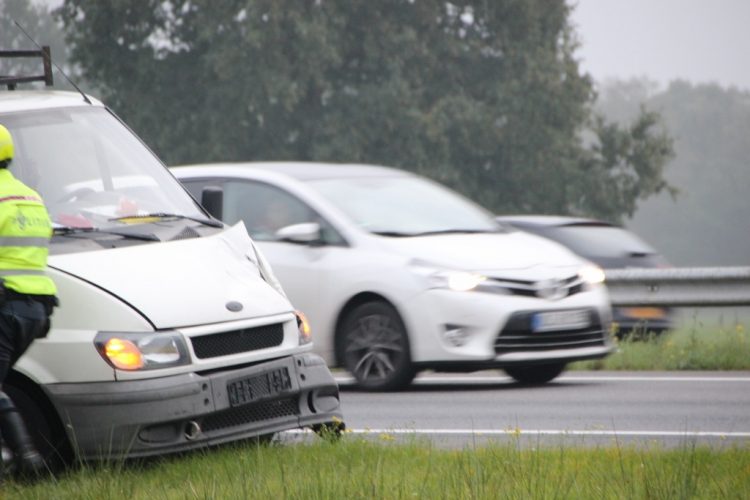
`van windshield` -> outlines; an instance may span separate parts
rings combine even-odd
[[[104,108],[98,107],[50,109],[0,115],[0,120],[10,131],[14,140],[15,156],[10,168],[13,174],[43,197],[53,223],[66,227],[99,228],[115,227],[138,220],[138,216],[157,213],[177,214],[189,217],[205,217],[196,204],[155,156],[123,124]]]

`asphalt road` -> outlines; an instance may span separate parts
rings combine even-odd
[[[444,446],[464,446],[491,441],[514,441],[529,445],[567,443],[593,445],[618,443],[643,445],[690,446],[696,443],[713,446],[750,445],[750,372],[568,372],[548,385],[524,388],[498,372],[484,372],[480,374],[462,375],[432,374],[421,376],[409,390],[395,393],[369,393],[356,391],[343,375],[339,380],[342,392],[342,405],[347,426],[352,433],[386,440],[425,439]]]

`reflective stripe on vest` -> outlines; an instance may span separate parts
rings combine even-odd
[[[14,195],[10,196],[0,197],[0,203],[10,201],[31,201],[36,202],[41,204],[43,203],[41,199],[37,197],[33,196],[27,196]]]
[[[49,238],[43,237],[8,236],[0,237],[0,247],[40,247],[47,248],[49,245]]]
[[[0,270],[0,277],[5,276],[20,276],[24,275],[35,276],[46,276],[46,272],[42,270],[34,270],[12,269],[8,269],[4,270]]]

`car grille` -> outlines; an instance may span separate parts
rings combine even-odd
[[[191,341],[196,357],[203,359],[229,355],[278,346],[283,342],[284,333],[282,323],[256,327],[192,337]]]
[[[584,328],[536,332],[532,331],[531,324],[534,312],[522,312],[514,313],[496,339],[495,344],[495,354],[503,354],[518,352],[533,352],[554,350],[604,346],[606,342],[606,334],[603,330],[601,322],[596,312],[590,309],[590,325]]]
[[[203,419],[201,426],[202,432],[209,432],[243,425],[254,422],[259,422],[272,420],[299,415],[299,407],[296,398],[288,398],[286,399],[265,401],[233,408],[210,415]]]
[[[532,281],[508,279],[496,277],[490,277],[486,282],[481,285],[482,291],[502,293],[508,293],[520,296],[545,298],[553,300],[558,300],[581,292],[584,288],[584,283],[578,275],[573,275],[566,278],[551,280]]]

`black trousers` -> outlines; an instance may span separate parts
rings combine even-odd
[[[48,308],[40,301],[29,299],[9,298],[4,304],[0,305],[0,390],[2,390],[2,384],[5,380],[9,371],[16,362],[26,351],[35,339],[46,336],[50,326]]]

